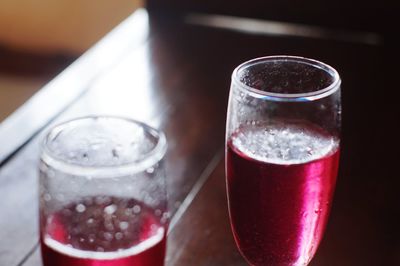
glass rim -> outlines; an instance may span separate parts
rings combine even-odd
[[[76,176],[90,176],[94,178],[112,178],[136,174],[142,172],[156,164],[165,156],[167,149],[167,141],[164,133],[160,130],[154,128],[141,121],[121,116],[103,115],[92,115],[88,116],[83,116],[64,121],[49,128],[41,144],[41,153],[40,160],[56,170]],[[51,137],[55,132],[59,132],[72,124],[86,120],[92,120],[94,119],[114,119],[124,121],[135,124],[144,129],[153,136],[157,138],[157,142],[152,149],[145,153],[143,157],[123,164],[102,166],[87,166],[74,163],[58,158],[54,155],[47,145]]]
[[[242,91],[247,93],[254,97],[272,101],[289,102],[300,102],[317,100],[328,96],[340,89],[341,81],[339,74],[335,68],[327,64],[317,60],[299,56],[281,55],[274,55],[272,56],[267,56],[255,58],[244,62],[235,68],[232,74],[232,83]],[[325,87],[316,91],[301,93],[277,93],[260,90],[247,85],[240,81],[238,74],[239,71],[250,66],[261,63],[271,61],[276,61],[276,60],[306,64],[313,67],[318,68],[328,73],[333,79],[332,83]]]

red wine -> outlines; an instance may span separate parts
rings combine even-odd
[[[241,128],[228,138],[226,162],[228,199],[232,230],[237,244],[242,254],[251,265],[306,265],[314,254],[323,234],[327,221],[335,185],[338,167],[339,153],[338,140],[321,129],[311,125],[297,122],[290,123],[286,122],[248,128]]]
[[[99,197],[90,197],[78,202],[69,205],[42,221],[44,230],[41,234],[42,257],[45,266],[151,266],[164,265],[164,260],[166,245],[166,230],[167,216],[159,210],[155,210],[136,200],[103,196]]]

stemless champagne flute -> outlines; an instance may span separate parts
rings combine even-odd
[[[163,133],[137,121],[115,117],[86,117],[70,121],[57,126],[50,130],[44,141],[40,164],[40,236],[43,262],[45,266],[151,266],[164,265],[164,260],[166,245],[166,234],[169,221],[167,206],[166,184],[163,160],[166,150],[166,140]]]
[[[339,157],[339,140],[341,113],[340,90],[340,79],[336,70],[326,64],[306,58],[290,56],[272,56],[255,59],[242,64],[233,71],[227,117],[226,142],[226,174],[228,201],[231,225],[236,243],[243,257],[252,265],[286,266],[307,265],[312,258],[321,240],[328,218],[335,186]]]

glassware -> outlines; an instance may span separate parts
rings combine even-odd
[[[45,266],[91,266],[164,265],[164,260],[166,245],[166,235],[169,219],[167,205],[166,182],[163,159],[167,146],[164,134],[140,122],[122,118],[105,116],[79,118],[54,127],[45,138],[40,163],[40,235],[43,261]]]
[[[339,157],[339,145],[341,117],[340,79],[336,70],[326,64],[306,58],[290,56],[272,56],[255,59],[242,64],[233,71],[227,117],[226,140],[226,174],[228,201],[231,225],[236,243],[242,255],[252,265],[307,265],[312,258],[321,240],[328,218],[337,176]]]

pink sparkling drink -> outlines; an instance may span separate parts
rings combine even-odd
[[[316,60],[293,56],[266,56],[244,62],[233,71],[228,107],[226,133],[226,178],[228,203],[232,232],[239,251],[251,266],[307,266],[316,252],[325,230],[332,203],[339,163],[341,115],[340,80],[338,72],[330,66]]]
[[[285,125],[281,124],[262,128],[242,129],[232,136],[227,145],[227,184],[231,224],[236,242],[245,258],[253,265],[305,265],[312,257],[322,237],[327,222],[337,175],[339,152],[338,144],[335,138],[314,129],[308,125],[294,124]],[[288,149],[289,142],[297,143],[297,147],[293,145]]]
[[[70,204],[47,218],[46,222],[46,232],[43,232],[41,241],[42,255],[45,265],[70,266],[114,266],[147,265],[145,266],[163,265],[166,245],[166,216],[162,217],[161,212],[150,208],[143,204],[134,200],[103,196],[96,197],[86,198],[80,202]]]
[[[124,118],[105,116],[81,117],[53,127],[45,138],[39,167],[40,213],[40,238],[42,259],[44,266],[163,266],[166,252],[166,238],[169,222],[169,214],[167,206],[166,179],[163,159],[166,151],[166,140],[163,133],[140,122]]]

